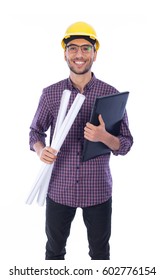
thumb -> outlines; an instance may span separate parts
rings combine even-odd
[[[101,115],[101,113],[98,117],[100,124],[101,125],[105,126],[105,124]]]

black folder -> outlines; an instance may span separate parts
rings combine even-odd
[[[127,101],[128,100],[129,92],[123,92],[121,93],[113,94],[105,96],[101,96],[96,98],[95,101],[91,114],[90,121],[93,125],[99,125],[99,122],[98,117],[100,113],[105,123],[105,127],[108,132],[115,136],[119,136],[121,121],[124,115]],[[104,144],[100,142],[93,142],[85,139],[84,141],[84,145],[82,155],[82,161],[86,161],[92,159],[101,155],[108,154],[110,153],[111,149]]]

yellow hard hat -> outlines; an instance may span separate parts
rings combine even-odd
[[[95,45],[96,51],[98,50],[100,45],[98,40],[97,37],[96,33],[93,27],[90,25],[84,22],[76,22],[74,23],[68,27],[62,40],[61,44],[64,49],[66,44],[65,40],[71,38],[71,37],[76,38],[81,37],[85,37],[89,39],[94,42],[95,40]]]

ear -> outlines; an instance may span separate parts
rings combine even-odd
[[[95,49],[93,61],[95,62],[97,57],[97,51]]]
[[[66,52],[65,50],[64,53],[64,60],[67,61]]]

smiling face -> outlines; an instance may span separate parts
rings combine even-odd
[[[65,59],[71,72],[78,75],[82,75],[91,71],[91,68],[93,63],[96,59],[97,53],[94,49],[93,45],[89,42],[86,40],[82,38],[78,39],[75,39],[69,42],[66,48],[64,55],[65,55]],[[78,49],[77,46],[82,46],[85,45],[86,47],[86,48],[84,46],[84,51],[79,47]],[[74,53],[74,49],[73,45],[75,45],[75,49],[77,49]],[[85,49],[87,50],[87,46],[88,46],[88,51],[85,52]],[[68,47],[71,46],[73,47]]]

